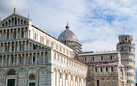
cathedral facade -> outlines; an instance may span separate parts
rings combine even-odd
[[[73,32],[69,28],[68,23],[66,26],[66,30],[63,31],[57,39],[50,35],[33,25],[31,19],[17,14],[14,8],[14,13],[10,15],[6,18],[0,21],[0,86],[135,86],[135,46],[132,42],[134,37],[130,35],[123,35],[119,36],[119,41],[116,51],[98,52],[82,52],[81,47],[82,46],[77,38]]]

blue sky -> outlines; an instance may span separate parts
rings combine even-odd
[[[13,13],[14,6],[15,8],[16,6],[17,13],[26,17],[27,17],[29,12],[30,17],[32,20],[33,25],[34,25],[58,39],[59,34],[65,29],[66,22],[69,21],[69,25],[71,30],[75,33],[77,37],[82,44],[83,51],[101,51],[116,50],[116,45],[118,42],[118,36],[122,34],[124,34],[124,27],[127,29],[125,30],[126,34],[134,35],[134,42],[137,46],[137,0],[0,0],[0,17],[3,19]]]

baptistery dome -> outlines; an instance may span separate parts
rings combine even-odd
[[[59,35],[58,40],[64,43],[74,49],[79,52],[81,51],[80,48],[81,50],[81,45],[76,36],[69,28],[71,28],[67,25],[69,24],[66,25],[66,30],[65,30]]]
[[[79,42],[77,38],[74,33],[70,30],[68,24],[66,27],[66,30],[63,31],[58,38],[59,41],[63,42],[67,41],[71,41],[78,42],[79,44]]]

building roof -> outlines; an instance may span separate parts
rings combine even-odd
[[[115,54],[119,52],[117,51],[103,51],[101,52],[95,52],[83,53],[79,54],[79,56],[89,55],[93,55],[106,54]]]

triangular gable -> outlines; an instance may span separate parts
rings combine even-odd
[[[20,25],[28,24],[29,18],[24,17],[15,13],[12,14],[6,18],[1,21],[1,26],[3,27],[7,26]]]

